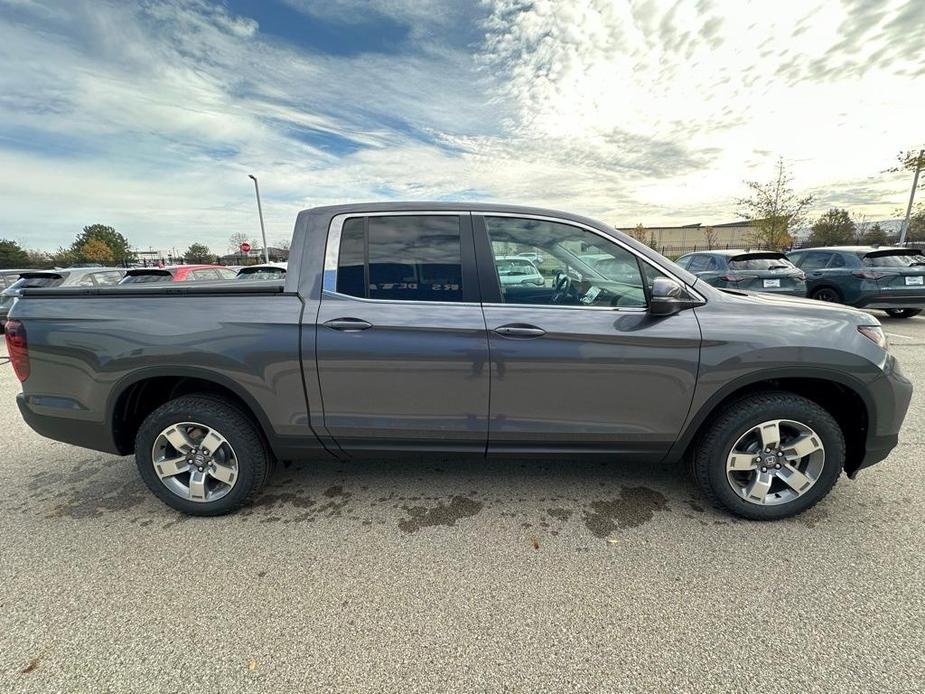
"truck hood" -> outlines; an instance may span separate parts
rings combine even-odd
[[[719,289],[725,300],[743,304],[750,304],[754,306],[756,311],[778,308],[798,310],[807,314],[815,314],[822,318],[841,318],[860,325],[880,325],[880,321],[872,315],[862,310],[840,304],[829,303],[807,298],[758,292],[743,291],[728,289]]]

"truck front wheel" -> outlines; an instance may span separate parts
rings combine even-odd
[[[845,457],[845,442],[841,429],[831,414],[816,403],[793,393],[772,391],[749,395],[726,406],[711,423],[697,445],[692,460],[694,475],[707,497],[715,504],[743,517],[755,520],[774,520],[792,516],[808,509],[828,494],[840,475]]]
[[[136,435],[135,458],[140,475],[148,487],[162,502],[189,515],[211,516],[226,514],[250,502],[262,488],[269,474],[271,460],[262,437],[254,423],[236,407],[219,397],[206,394],[193,394],[169,401],[152,412],[143,422]]]

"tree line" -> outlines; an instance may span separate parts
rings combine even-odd
[[[0,238],[0,268],[23,268],[42,269],[80,265],[96,265],[125,267],[137,262],[138,258],[132,250],[129,240],[112,226],[97,223],[83,227],[69,247],[59,247],[54,253],[24,248],[14,240]],[[218,262],[218,256],[205,243],[193,242],[181,256],[172,260],[192,264],[212,264]],[[248,238],[243,234],[238,233],[230,235],[229,248],[232,253],[239,253],[240,244]],[[278,241],[274,247],[288,253],[289,240]]]
[[[809,226],[808,244],[814,246],[845,245],[851,244],[876,245],[895,243],[898,239],[896,234],[890,234],[878,223],[869,224],[863,215],[853,215],[846,209],[834,206],[814,219],[809,219],[808,212],[814,202],[814,195],[797,193],[793,186],[791,174],[784,160],[779,158],[772,179],[765,182],[750,180],[744,182],[749,193],[735,201],[735,213],[751,225],[745,241],[753,247],[782,251],[791,248],[794,242],[793,233]],[[910,216],[906,232],[906,241],[925,242],[925,205],[918,203]],[[886,172],[914,171],[925,168],[922,152],[903,152],[896,157],[900,164]],[[639,223],[630,233],[635,239],[656,249],[655,234]],[[717,240],[716,228],[707,226],[702,229],[706,248],[713,248]],[[925,176],[918,186],[925,187]]]

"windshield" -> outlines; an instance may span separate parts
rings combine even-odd
[[[515,276],[536,275],[538,272],[533,264],[526,260],[518,259],[499,259],[497,262],[498,273],[502,276]]]
[[[872,267],[894,267],[898,268],[907,267],[911,265],[925,263],[925,257],[918,254],[897,253],[893,254],[888,254],[872,256],[865,256],[863,259],[863,265]]]
[[[728,261],[728,267],[732,270],[762,270],[785,269],[794,269],[795,267],[791,262],[784,257],[759,257],[738,256]]]
[[[172,276],[170,272],[165,270],[159,271],[154,270],[141,273],[133,274],[129,274],[124,277],[120,283],[121,284],[149,283],[164,282],[168,282],[172,281]]]

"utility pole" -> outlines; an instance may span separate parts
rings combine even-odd
[[[915,172],[907,210],[900,234],[899,244],[904,245],[906,240],[916,189],[918,184],[919,176],[923,163],[923,158],[925,158],[925,149],[921,149],[917,158]]]
[[[269,264],[269,259],[267,241],[264,225],[258,182],[257,178],[254,175],[250,174],[247,176],[253,180],[255,187],[260,225],[261,229],[264,253],[265,263]]]

